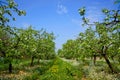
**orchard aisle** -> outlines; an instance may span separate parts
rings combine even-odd
[[[61,58],[62,60],[72,64],[74,66],[78,66],[80,63],[76,60],[69,59]]]

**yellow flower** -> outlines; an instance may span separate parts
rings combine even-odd
[[[50,71],[54,73],[58,72],[58,65],[53,65],[50,69]]]

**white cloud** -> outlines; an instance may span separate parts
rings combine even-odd
[[[57,13],[60,14],[64,14],[68,13],[68,11],[66,7],[67,6],[61,5],[63,4],[58,4],[57,9]]]

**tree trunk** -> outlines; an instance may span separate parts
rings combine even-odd
[[[108,47],[104,46],[102,48],[102,54],[101,54],[105,60],[110,69],[113,74],[114,72],[112,65],[109,60],[106,54],[107,52]]]
[[[94,64],[95,66],[96,63],[96,55],[93,56]]]
[[[34,56],[32,56],[31,62],[30,66],[33,66]]]
[[[9,66],[9,73],[12,73],[12,63],[10,61]]]
[[[111,71],[113,74],[114,72],[112,65],[109,60],[106,54],[102,54],[102,55],[104,58]]]

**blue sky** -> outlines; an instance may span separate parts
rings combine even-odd
[[[114,3],[113,5],[114,1],[115,0],[15,0],[18,5],[19,5],[19,9],[25,10],[27,14],[25,15],[27,16],[21,16],[23,17],[16,16],[16,21],[11,23],[15,26],[22,28],[26,28],[31,25],[36,29],[39,30],[42,28],[46,29],[49,32],[53,32],[55,34],[56,38],[55,42],[56,44],[56,49],[57,49],[61,48],[63,43],[64,43],[69,39],[75,39],[80,32],[85,32],[83,31],[87,28],[81,26],[82,23],[81,18],[78,12],[78,9],[84,6],[85,6],[87,10],[87,14],[86,16],[91,19],[92,22],[102,20],[103,16],[102,12],[101,14],[101,9],[104,8],[113,9],[117,9],[117,7]]]

